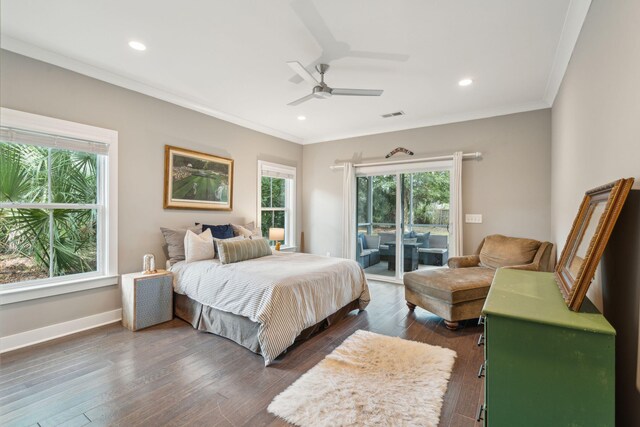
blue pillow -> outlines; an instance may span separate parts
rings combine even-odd
[[[225,239],[234,237],[233,229],[231,224],[221,225],[212,225],[202,224],[202,230],[203,232],[210,228],[213,237],[219,239]]]
[[[359,233],[361,234],[358,234],[358,239],[360,239],[362,243],[362,249],[364,250],[368,249],[367,242],[365,238],[363,233]]]
[[[424,233],[417,233],[416,235],[417,239],[417,243],[421,244],[420,245],[419,248],[429,248],[429,244],[430,232],[426,232]]]

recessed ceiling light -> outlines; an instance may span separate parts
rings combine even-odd
[[[468,86],[472,84],[473,82],[473,80],[468,78],[464,78],[466,79],[463,79],[458,82],[459,86]]]
[[[301,121],[307,120],[306,119],[306,117],[302,115],[301,115],[296,118]]]
[[[138,41],[130,41],[128,44],[130,45],[128,46],[135,50],[142,51],[146,50],[146,46],[142,43]]]

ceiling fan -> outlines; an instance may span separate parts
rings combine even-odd
[[[319,83],[315,77],[297,61],[287,62],[291,69],[306,81],[314,85],[313,89],[311,94],[289,103],[290,106],[295,106],[314,98],[321,99],[325,99],[334,96],[380,96],[384,90],[360,89],[330,88],[324,81],[324,75],[330,67],[326,64],[320,64],[316,66],[316,70],[321,74]]]

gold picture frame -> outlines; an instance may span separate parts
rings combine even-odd
[[[619,180],[590,190],[586,192],[568,237],[555,272],[556,280],[567,305],[573,311],[579,310],[585,297],[614,226],[629,192],[634,182],[633,178]]]
[[[231,211],[233,206],[233,160],[187,149],[165,145],[165,174],[163,207],[171,209],[224,210]]]

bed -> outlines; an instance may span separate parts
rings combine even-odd
[[[213,333],[230,339],[254,352],[262,355],[267,367],[298,339],[306,338],[318,330],[335,322],[354,309],[364,310],[370,299],[367,282],[363,271],[355,261],[298,253],[274,252],[272,255],[230,264],[222,264],[216,259],[186,263],[182,261],[171,266],[170,271],[174,272],[175,312],[176,316],[190,323],[194,328]]]

